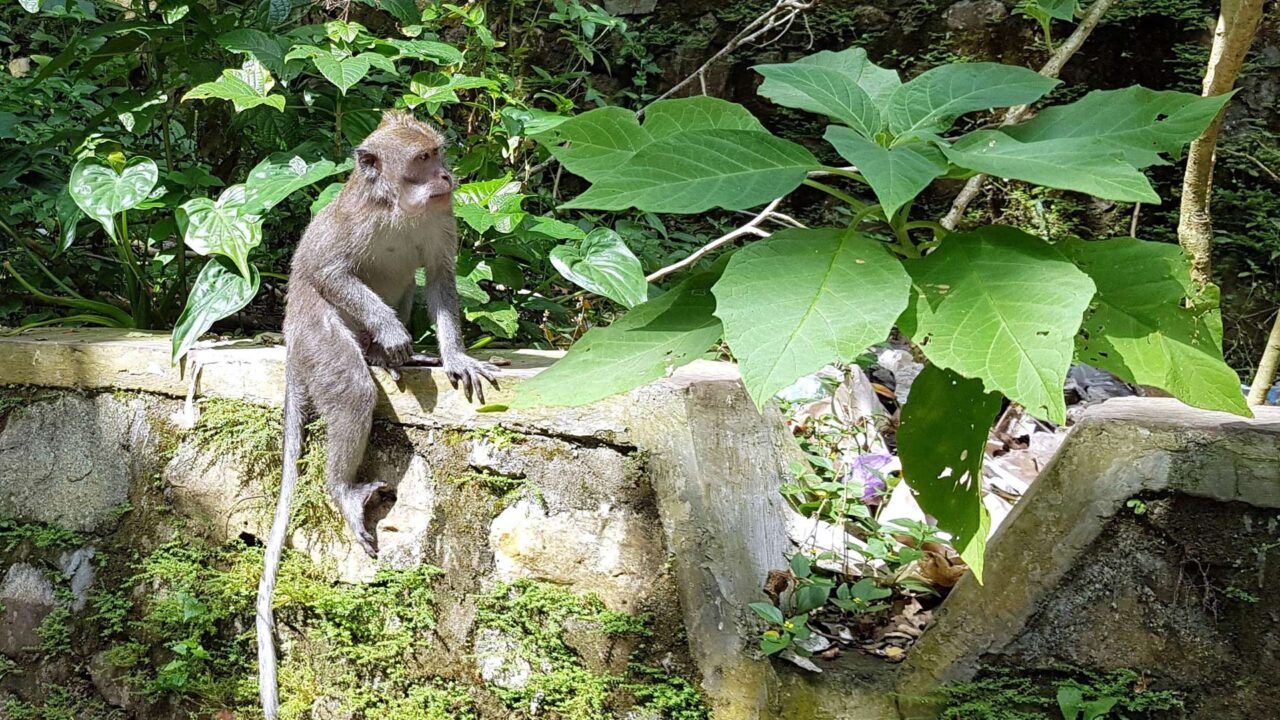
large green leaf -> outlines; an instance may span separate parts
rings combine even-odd
[[[856,77],[846,73],[838,62],[828,64],[807,58],[801,62],[758,65],[753,68],[765,78],[757,92],[782,106],[799,109],[827,116],[845,124],[867,137],[871,137],[881,129],[881,111],[866,91],[858,85]],[[827,61],[838,58],[835,53],[829,53],[818,58]]]
[[[882,111],[888,107],[890,97],[902,84],[896,71],[880,67],[871,62],[865,50],[859,47],[854,47],[839,52],[821,51],[798,60],[797,63],[816,66],[838,71],[862,89]]]
[[[951,534],[953,545],[981,582],[986,539],[990,528],[990,518],[981,501],[981,471],[989,429],[1001,407],[999,394],[984,392],[982,382],[928,364],[914,382],[907,401],[902,410],[897,438],[904,479],[912,490],[921,509],[936,519],[940,528]]]
[[[617,233],[608,228],[597,228],[578,244],[568,244],[555,247],[550,254],[551,263],[561,275],[583,288],[616,301],[627,307],[633,307],[647,300],[648,285],[640,262]]]
[[[455,193],[454,213],[476,232],[482,233],[494,228],[503,233],[511,233],[527,215],[522,206],[525,196],[522,185],[509,174],[497,179],[464,184]]]
[[[1093,281],[1049,243],[1011,227],[991,226],[967,233],[948,236],[938,250],[922,259],[906,262],[917,291],[912,306],[898,323],[933,363],[971,378],[981,379],[988,391],[1000,391],[1038,417],[1060,424],[1065,422],[1063,387],[1073,353],[1073,340],[1095,290]]]
[[[480,88],[497,89],[497,83],[489,78],[456,74],[447,74],[439,72],[421,72],[412,76],[410,84],[410,93],[402,97],[408,107],[414,108],[425,103],[431,113],[441,106],[460,102],[457,90]]]
[[[249,280],[252,276],[247,257],[250,251],[262,242],[262,222],[259,217],[246,212],[246,194],[244,185],[234,185],[223,190],[216,202],[208,198],[196,198],[188,201],[180,206],[179,220],[186,245],[201,255],[220,255],[230,258],[243,277]]]
[[[302,157],[288,153],[274,153],[257,164],[249,173],[245,185],[244,211],[248,214],[261,215],[297,191],[348,169],[349,163],[337,164],[330,160],[306,161]]]
[[[158,182],[158,168],[153,160],[139,156],[129,160],[119,172],[105,162],[95,157],[82,158],[73,168],[69,180],[69,191],[72,198],[84,213],[99,222],[111,238],[116,238],[113,216],[138,206],[146,200]]]
[[[809,171],[819,167],[818,161],[802,146],[761,131],[729,129],[699,129],[679,132],[648,144],[627,161],[598,180],[585,192],[561,207],[618,210],[632,207],[650,212],[697,213],[716,207],[731,210],[750,208],[786,195],[801,184]]]
[[[709,288],[720,275],[715,270],[693,276],[667,292],[636,307],[610,326],[590,329],[556,364],[518,386],[514,407],[582,405],[638,387],[700,357],[721,338],[721,323],[713,314],[716,304]]]
[[[898,88],[890,99],[888,110],[889,129],[898,137],[938,134],[949,128],[957,117],[966,113],[1034,102],[1055,87],[1059,81],[1045,77],[1027,68],[991,63],[947,64],[927,71]]]
[[[367,74],[371,67],[370,59],[364,55],[352,57],[339,52],[332,52],[325,54],[318,54],[311,58],[317,70],[344,94]]]
[[[733,255],[715,288],[716,314],[724,324],[725,336],[738,361],[744,384],[759,407],[798,378],[834,361],[851,362],[871,344],[884,340],[908,302],[911,280],[899,261],[876,239],[845,229],[787,229],[763,240],[755,241]]]
[[[1162,388],[1192,406],[1249,415],[1237,375],[1223,360],[1221,345],[1221,319],[1213,299],[1187,307],[1186,299],[1195,295],[1186,258],[1177,245],[1125,238],[1100,241],[1071,239],[1061,244],[1062,250],[1094,281],[1098,291],[1075,344],[1079,360],[1106,370],[1130,382]]]
[[[634,113],[615,107],[600,108],[568,119],[537,135],[537,139],[550,147],[552,153],[568,171],[594,182],[613,172],[648,144],[682,131],[714,128],[764,131],[758,120],[740,105],[709,97],[657,101],[647,109],[643,129]]]
[[[401,56],[431,61],[441,65],[449,65],[460,63],[463,59],[463,52],[450,45],[436,41],[417,39],[393,39],[385,41],[397,49]],[[405,0],[411,4],[411,0]]]
[[[952,146],[942,149],[951,162],[961,167],[1004,178],[1020,180],[1044,186],[1080,192],[1111,200],[1159,204],[1160,200],[1144,173],[1128,162],[1120,150],[1111,150],[1090,138],[1062,138],[1024,143],[996,130],[979,130],[963,136]]]
[[[182,100],[217,98],[231,101],[237,113],[262,105],[272,107],[279,111],[283,112],[285,105],[285,96],[269,93],[276,83],[265,66],[254,57],[249,57],[240,69],[225,69],[217,80],[199,85],[193,88],[183,96]]]
[[[187,302],[172,332],[172,360],[175,364],[216,321],[237,312],[251,301],[259,288],[260,278],[256,267],[250,266],[250,277],[247,279],[239,273],[229,259],[219,256],[210,259],[199,274],[188,296]]]
[[[1122,152],[1127,162],[1139,168],[1164,163],[1159,153],[1178,155],[1184,146],[1200,135],[1230,98],[1230,94],[1208,97],[1173,91],[1157,91],[1135,86],[1118,90],[1094,91],[1074,103],[1045,109],[1029,122],[1003,129],[1006,134],[1024,143],[1029,143],[1066,138],[1088,140],[1096,148]]]
[[[914,198],[936,178],[947,171],[947,160],[933,144],[922,142],[912,142],[888,148],[861,136],[849,128],[833,125],[828,127],[824,136],[843,158],[855,165],[870,185],[885,213],[890,216],[902,206]]]
[[[253,28],[241,28],[218,35],[217,42],[224,48],[232,52],[248,54],[255,58],[272,73],[281,79],[286,78],[284,56],[288,48],[288,42],[285,38]]]

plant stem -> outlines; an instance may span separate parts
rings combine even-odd
[[[802,182],[808,186],[819,190],[847,203],[853,207],[856,211],[861,211],[869,205],[840,190],[824,183],[811,179],[807,179]]]
[[[1190,258],[1192,279],[1201,287],[1211,282],[1211,246],[1213,237],[1210,201],[1216,145],[1226,110],[1225,105],[1215,119],[1191,145],[1188,152],[1183,187],[1178,230],[1179,243]],[[1222,95],[1232,90],[1257,31],[1263,12],[1263,0],[1223,0],[1201,93],[1206,97]]]
[[[1268,391],[1274,382],[1280,369],[1280,312],[1277,313],[1256,372],[1253,378],[1247,400],[1250,405],[1261,405],[1265,404]]]

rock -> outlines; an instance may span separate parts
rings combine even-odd
[[[895,398],[900,405],[906,403],[913,382],[923,369],[923,364],[915,361],[910,352],[899,348],[890,348],[880,352],[877,357],[878,365],[888,371],[893,376]]]
[[[651,14],[656,8],[657,0],[604,0],[603,4],[606,11],[616,15],[630,15]]]
[[[113,509],[125,501],[131,476],[130,447],[140,443],[135,431],[146,432],[140,410],[107,394],[89,397],[69,395],[38,403],[10,416],[0,435],[0,516],[55,524],[77,531],[95,531],[114,521]]]
[[[477,440],[472,442],[467,458],[468,464],[475,469],[494,473],[508,477],[517,478],[525,477],[525,463],[519,453],[510,445],[504,446],[485,440]]]
[[[518,689],[524,687],[532,676],[533,670],[532,666],[522,655],[519,643],[498,630],[491,628],[484,628],[475,635],[474,654],[477,671],[483,680],[506,689]]]
[[[95,570],[92,561],[96,553],[94,546],[84,546],[70,553],[63,553],[58,560],[58,567],[69,581],[73,599],[71,606],[73,610],[78,611],[84,608],[88,600],[89,590],[95,578]]]
[[[612,610],[633,611],[644,597],[653,579],[645,570],[660,566],[665,556],[659,529],[632,510],[603,503],[595,511],[573,510],[548,515],[537,500],[525,498],[505,509],[490,526],[490,544],[494,553],[495,573],[499,579],[508,580],[524,577],[570,586],[578,593],[591,592],[597,594]]]
[[[0,653],[12,657],[40,648],[40,638],[37,631],[42,622],[56,606],[53,584],[39,569],[24,563],[18,563],[9,568],[0,587],[0,607],[4,608],[0,619]]]
[[[163,474],[167,498],[180,514],[195,521],[199,532],[215,542],[224,542],[245,533],[264,538],[269,528],[264,523],[270,523],[266,504],[275,500],[268,499],[257,484],[248,482],[242,467],[236,458],[204,451],[190,444],[183,444],[165,468]]]
[[[127,681],[128,671],[113,665],[108,661],[106,650],[95,654],[90,660],[88,670],[94,686],[98,693],[111,705],[122,708],[130,708],[136,702],[135,693]]]
[[[1008,16],[1008,10],[1003,3],[998,0],[961,0],[947,9],[944,14],[944,21],[949,29],[957,31],[968,31],[979,30],[987,26],[1001,22]]]

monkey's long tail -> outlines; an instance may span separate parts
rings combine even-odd
[[[278,720],[277,658],[274,637],[273,597],[290,514],[290,508],[298,477],[298,463],[301,452],[303,425],[300,390],[297,384],[286,378],[286,385],[283,418],[284,431],[283,448],[283,467],[280,491],[271,529],[265,547],[263,571],[258,590],[256,609],[256,628],[258,651],[260,697],[265,720]]]

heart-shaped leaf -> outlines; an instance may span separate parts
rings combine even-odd
[[[497,179],[461,185],[455,193],[455,214],[479,234],[495,228],[502,233],[511,233],[527,213],[520,207],[526,195],[521,192],[522,184],[508,175]]]
[[[368,57],[360,56],[353,57],[337,52],[316,55],[311,58],[318,71],[344,94],[367,74],[371,67]]]
[[[247,279],[239,273],[229,259],[216,255],[208,261],[197,277],[188,296],[187,302],[175,326],[172,336],[172,362],[176,363],[216,321],[235,313],[248,304],[257,293],[260,283],[260,278],[256,267],[250,266],[250,275]]]
[[[247,279],[251,277],[248,259],[248,253],[262,242],[262,222],[259,217],[246,212],[246,193],[244,185],[234,185],[223,190],[216,202],[208,198],[194,198],[180,206],[179,221],[186,245],[201,255],[220,255],[230,258],[243,277]]]
[[[158,169],[154,161],[145,157],[135,157],[129,160],[119,172],[103,161],[95,157],[88,157],[77,162],[72,171],[69,181],[69,191],[72,198],[84,213],[101,224],[112,239],[116,238],[113,216],[138,206],[146,200],[158,182]]]
[[[551,251],[550,258],[553,265],[562,276],[587,290],[609,298],[629,308],[644,302],[648,294],[648,285],[640,262],[617,233],[608,228],[596,228],[578,245],[560,245]]]

